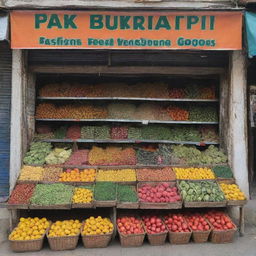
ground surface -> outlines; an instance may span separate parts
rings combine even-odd
[[[170,245],[167,241],[164,246],[151,246],[145,241],[143,247],[137,248],[122,248],[120,245],[118,240],[111,243],[109,247],[105,249],[84,249],[80,243],[78,248],[73,251],[54,252],[50,251],[46,243],[43,250],[39,252],[23,253],[16,254],[11,252],[9,248],[9,243],[7,242],[0,244],[0,256],[22,256],[20,255],[32,256],[82,256],[86,255],[91,256],[156,256],[197,256],[201,255],[212,256],[256,256],[256,226],[246,227],[246,235],[243,237],[236,236],[234,242],[231,244],[211,244],[213,243],[197,244],[191,243],[187,245]]]

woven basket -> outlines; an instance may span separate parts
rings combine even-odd
[[[98,207],[112,207],[116,206],[116,200],[101,201],[97,201],[97,199],[94,203],[95,206]]]
[[[145,237],[145,233],[139,234],[135,234],[125,235],[119,232],[119,228],[118,230],[119,235],[121,244],[122,247],[137,247],[142,246]]]
[[[148,234],[147,232],[147,235],[150,245],[157,246],[163,245],[165,243],[168,231],[167,233],[167,231],[162,233],[156,234]]]
[[[233,178],[217,178],[218,183],[233,184],[235,183],[235,179]]]
[[[237,228],[235,225],[234,228],[229,230],[225,230],[221,231],[213,230],[212,231],[210,235],[210,241],[213,243],[232,243],[235,234],[237,230]]]
[[[29,207],[29,205],[27,204],[7,204],[6,208],[9,209],[28,209]]]
[[[195,243],[203,243],[208,241],[208,238],[211,232],[211,230],[207,230],[209,231],[193,231],[192,234],[192,238]]]
[[[72,203],[72,206],[70,207],[75,208],[93,208],[94,206],[93,202],[89,203]]]
[[[246,204],[247,202],[247,200],[227,200],[227,205],[230,206],[242,206]]]
[[[111,240],[113,232],[112,233],[100,235],[82,235],[82,239],[84,247],[87,248],[103,248],[107,247]]]
[[[10,247],[12,251],[17,252],[26,252],[35,251],[39,251],[41,250],[43,246],[44,236],[40,239],[30,240],[21,241],[15,240],[9,240],[10,244]]]
[[[68,250],[72,250],[76,248],[77,246],[78,241],[79,237],[79,234],[75,236],[71,236],[55,237],[49,237],[47,233],[47,237],[51,250],[58,251]]]
[[[170,243],[173,244],[185,244],[189,243],[192,233],[193,232],[173,232],[169,231],[168,238]]]
[[[33,204],[29,205],[29,209],[71,209],[71,204],[55,205],[31,205]]]

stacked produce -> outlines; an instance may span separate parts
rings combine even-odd
[[[138,169],[136,170],[137,176],[137,180],[140,181],[171,181],[176,179],[175,173],[173,172],[172,168],[168,167],[164,167],[166,168],[158,169]]]
[[[136,173],[135,169],[123,169],[119,170],[99,170],[97,174],[96,180],[99,181],[103,181],[122,182],[136,182]]]
[[[171,128],[172,140],[177,141],[193,141],[198,142],[202,140],[202,138],[200,132],[197,128],[193,127],[174,127],[172,130]]]
[[[224,193],[227,200],[246,200],[246,196],[245,195],[236,184],[229,184],[221,183],[220,186]]]
[[[94,192],[94,196],[95,200],[102,201],[111,201],[116,200],[116,190],[117,186],[116,183],[110,182],[97,182],[95,186]]]
[[[46,184],[48,182],[50,183],[57,182],[59,178],[59,176],[63,171],[63,169],[62,168],[54,167],[48,167],[44,168],[44,173],[43,180]]]
[[[215,164],[226,163],[227,161],[227,156],[221,151],[216,147],[212,145],[208,147],[209,148],[203,151],[198,150],[195,146],[172,145],[173,154],[171,156],[173,160],[172,162],[174,163],[183,164],[198,165],[203,164],[210,165]]]
[[[177,187],[171,187],[169,183],[165,182],[157,184],[155,184],[148,183],[148,184],[141,185],[138,190],[138,195],[140,200],[144,202],[153,202],[157,203],[170,202],[176,202],[181,200],[181,198],[178,192]]]
[[[141,128],[135,127],[129,127],[128,132],[128,139],[133,139],[138,140],[142,139],[141,130]]]
[[[8,204],[29,204],[30,199],[33,194],[35,187],[35,185],[33,184],[17,184],[12,192],[10,197],[8,201]]]
[[[179,213],[178,214],[174,214],[170,213],[168,215],[164,216],[164,222],[167,227],[168,227],[169,231],[174,232],[191,232],[188,224],[184,215]]]
[[[82,235],[99,235],[108,234],[113,232],[114,226],[110,220],[109,218],[103,218],[100,216],[99,216],[96,218],[92,216],[88,218],[85,221],[82,231]]]
[[[112,103],[107,106],[108,116],[108,118],[113,119],[134,119],[134,115],[136,111],[136,106],[132,104],[128,103]]]
[[[50,152],[52,147],[50,143],[44,142],[32,142],[29,150],[26,154],[23,160],[23,162],[27,165],[35,164],[40,165],[44,164],[45,163],[45,159]]]
[[[57,237],[72,236],[76,236],[80,234],[81,222],[78,220],[74,220],[70,219],[72,220],[57,221],[51,225],[49,232],[48,237]]]
[[[196,180],[211,179],[215,179],[215,178],[214,174],[210,168],[205,168],[207,167],[201,168],[203,167],[198,168],[194,168],[192,167],[190,168],[173,168],[174,171],[177,179],[192,180]]]
[[[73,152],[71,156],[69,158],[65,163],[65,165],[84,165],[88,164],[88,158],[89,150],[78,150],[74,152]]]
[[[96,170],[94,169],[85,169],[82,171],[80,171],[80,170],[76,168],[72,170],[71,169],[67,169],[66,171],[61,173],[59,177],[59,181],[62,182],[94,182],[95,180],[96,174]]]
[[[167,165],[171,164],[171,158],[170,156],[172,152],[172,148],[171,145],[163,144],[159,144],[158,147],[158,163],[161,164]]]
[[[67,131],[67,127],[65,126],[61,126],[59,127],[54,131],[54,135],[55,139],[64,139],[66,136]]]
[[[175,121],[185,121],[189,120],[190,116],[190,113],[186,110],[176,106],[169,106],[166,110],[171,119]]]
[[[94,131],[94,139],[110,139],[110,130],[109,126],[105,125],[101,126],[95,126]]]
[[[117,223],[118,229],[120,233],[125,235],[134,234],[140,234],[144,233],[144,230],[142,221],[138,218],[137,217],[123,216],[125,217],[121,217],[117,218]]]
[[[78,125],[75,125],[68,127],[66,136],[68,139],[72,139],[75,140],[80,138],[81,136],[81,127]]]
[[[142,139],[149,140],[171,140],[173,135],[171,129],[168,127],[156,125],[151,125],[153,126],[146,126],[141,128],[141,135]]]
[[[36,128],[36,132],[39,134],[47,134],[52,133],[52,129],[51,126],[50,126],[47,124],[37,124]]]
[[[138,148],[136,152],[137,160],[138,164],[147,165],[156,165],[158,162],[158,153],[157,149],[149,147],[145,147],[143,148]]]
[[[189,109],[189,120],[192,121],[209,122],[217,122],[218,120],[218,115],[215,107],[209,106],[204,106],[202,112],[202,106],[191,106]]]
[[[92,165],[135,165],[136,163],[136,153],[134,149],[132,148],[126,148],[124,149],[116,147],[108,147],[105,149],[99,147],[93,146],[89,153],[89,164]]]
[[[232,222],[230,218],[223,212],[221,211],[217,211],[214,210],[207,212],[204,216],[209,222],[212,226],[214,231],[215,230],[227,230],[234,229],[235,227],[235,226]]]
[[[155,215],[152,216],[148,215],[144,215],[146,216],[142,216],[142,220],[143,220],[146,231],[149,234],[155,234],[162,233],[167,231],[166,227],[163,221],[160,217],[158,217]]]
[[[94,136],[95,126],[83,126],[81,129],[81,138],[84,139],[94,139]]]
[[[95,119],[106,118],[107,116],[107,112],[105,108],[104,107],[94,106],[88,104],[80,105],[63,105],[59,106],[49,103],[41,103],[37,106],[36,111],[36,118],[57,119]]]
[[[137,202],[138,200],[137,194],[136,190],[134,186],[124,185],[118,185],[117,190],[117,200],[120,202]]]
[[[203,99],[216,99],[216,91],[214,86],[210,86],[212,87],[206,87],[200,88],[200,92],[202,100]]]
[[[21,170],[20,172],[19,181],[41,181],[43,179],[44,175],[44,168],[40,167],[30,166],[24,165]]]
[[[34,141],[38,141],[48,139],[53,139],[54,137],[54,133],[50,132],[52,133],[39,134],[35,134],[33,139]]]
[[[200,93],[199,86],[196,84],[192,82],[193,83],[190,83],[186,85],[185,85],[184,89],[186,99],[187,98],[195,99],[200,98]]]
[[[137,107],[134,115],[134,119],[141,120],[158,120],[160,115],[161,108],[159,104],[153,103],[142,103]]]
[[[61,164],[65,163],[69,158],[71,155],[72,151],[71,149],[59,148],[54,148],[54,149],[45,159],[46,163],[50,165],[54,165]]]
[[[93,195],[92,186],[91,188],[81,187],[76,187],[74,190],[73,199],[72,197],[72,202],[76,204],[82,204],[91,203],[93,199]]]
[[[9,236],[10,241],[11,240],[19,240],[24,241],[40,239],[45,235],[46,231],[50,224],[50,222],[45,218],[43,218],[39,219],[38,217],[32,218],[25,218],[21,217],[19,221],[18,226],[13,230]]]
[[[177,99],[181,98],[185,98],[185,92],[183,88],[170,88],[169,91],[169,98],[177,98]]]
[[[111,130],[111,139],[127,139],[128,137],[128,127],[116,126],[118,127],[112,127]]]
[[[73,186],[62,184],[37,184],[36,187],[32,197],[31,198],[31,204],[34,205],[42,206],[53,205],[57,205],[70,204],[73,193]]]
[[[215,127],[207,126],[203,126],[201,129],[202,142],[203,141],[208,141],[217,142],[219,141],[219,137]]]
[[[207,231],[211,229],[211,227],[207,220],[201,214],[197,213],[193,213],[186,215],[186,219],[188,223],[189,228],[193,231]]]
[[[233,178],[233,174],[231,168],[228,166],[215,166],[212,168],[215,174],[218,178],[224,178],[229,179]]]
[[[178,183],[181,190],[181,194],[184,201],[189,202],[220,202],[225,200],[225,197],[223,193],[220,189],[217,183],[212,181],[202,181],[192,182],[186,181],[182,181]]]

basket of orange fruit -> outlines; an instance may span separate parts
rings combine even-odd
[[[39,219],[38,217],[32,218],[25,218],[21,217],[19,222],[17,226],[11,233],[9,236],[10,248],[11,246],[12,251],[17,252],[21,252],[38,251],[42,249],[45,235],[50,225],[50,222],[45,218],[43,218]]]
[[[48,241],[51,249],[52,250],[56,251],[71,250],[75,249],[77,247],[78,239],[79,241],[80,229],[82,224],[79,220],[75,220],[71,219],[72,220],[57,221],[53,223],[50,227],[49,231],[47,234]]]
[[[114,226],[110,219],[108,218],[104,218],[101,216],[95,217],[91,216],[85,220],[82,226],[81,231],[83,244],[85,248],[103,248],[107,247],[110,242],[114,230]]]
[[[59,180],[58,181],[62,183],[75,185],[78,186],[89,185],[94,183],[95,182],[96,174],[96,170],[94,169],[88,169],[80,170],[77,168],[73,169],[68,169],[60,174],[59,176]]]
[[[94,205],[93,195],[94,187],[93,185],[89,186],[89,185],[87,186],[75,187],[74,192],[72,199],[72,208],[92,208]]]

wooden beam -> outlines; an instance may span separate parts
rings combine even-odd
[[[120,66],[116,67],[110,66],[67,66],[45,65],[43,66],[30,66],[30,71],[34,73],[59,73],[63,74],[67,73],[74,74],[149,74],[172,75],[206,75],[221,74],[225,72],[225,68],[207,67],[171,67],[153,66],[155,67],[150,66],[144,67],[146,66]]]

